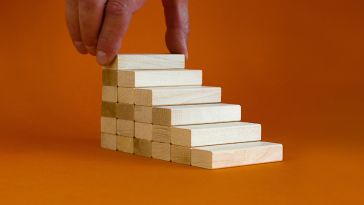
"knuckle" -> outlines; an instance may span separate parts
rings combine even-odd
[[[107,2],[106,11],[110,14],[118,15],[126,13],[131,12],[132,4],[133,1],[129,0],[110,0]]]

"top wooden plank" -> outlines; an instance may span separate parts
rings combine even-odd
[[[170,69],[185,68],[185,56],[182,54],[120,54],[115,57],[113,62],[107,66],[103,66],[104,69],[121,70],[127,70],[150,69]]]

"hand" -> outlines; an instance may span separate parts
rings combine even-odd
[[[110,63],[117,53],[132,17],[133,13],[143,6],[145,0],[66,0],[66,15],[68,28],[74,45],[79,52],[83,54],[87,54],[96,55],[98,63],[102,65]],[[188,56],[187,44],[189,29],[188,6],[188,0],[162,0],[167,28],[165,39],[167,47],[171,53],[182,53]]]

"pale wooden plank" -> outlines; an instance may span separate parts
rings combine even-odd
[[[173,144],[190,147],[211,145],[243,142],[256,141],[261,141],[261,124],[242,122],[228,122],[226,123],[222,123],[204,124],[196,125],[176,126],[171,128],[171,143]]]
[[[134,137],[134,121],[130,120],[117,119],[117,124],[116,129],[117,135],[119,135],[127,137]]]
[[[139,139],[143,139],[151,141],[152,139],[152,124],[148,123],[145,123],[135,122],[135,137]]]
[[[105,149],[114,150],[116,150],[116,136],[115,134],[101,133],[101,147]]]
[[[117,128],[116,124],[117,119],[115,118],[105,117],[101,117],[101,132],[103,133],[116,134]]]
[[[170,143],[171,141],[171,127],[167,126],[155,125],[153,125],[152,130],[152,140],[157,142]]]
[[[172,144],[170,150],[171,148],[171,161],[177,163],[189,165],[191,164],[191,148]]]
[[[136,105],[135,108],[134,116],[134,120],[137,122],[150,123],[152,123],[152,107],[146,106],[140,106]]]
[[[170,105],[191,104],[214,103],[221,102],[221,87],[197,86],[181,86],[177,87],[159,87],[139,88],[135,89],[135,105],[152,106]]]
[[[139,87],[144,87],[167,86],[179,86],[198,85],[202,85],[202,70],[195,70],[178,69],[174,70],[118,70],[118,86],[125,87],[132,87],[130,88]]]
[[[279,144],[267,142],[247,142],[245,143],[228,144],[209,146],[192,148],[191,155],[191,164],[194,166],[210,169],[214,169],[221,168],[254,164],[271,162],[280,161],[283,159],[283,146]]]
[[[219,103],[217,104],[207,104],[189,105],[167,106],[153,107],[152,120],[153,124],[169,126],[174,125],[187,125],[192,124],[215,123],[219,122],[240,121],[241,119],[241,109],[240,105]]]
[[[146,157],[151,157],[152,151],[152,141],[141,139],[134,138],[134,154]]]
[[[134,120],[134,111],[135,113],[134,105],[130,104],[118,103],[116,105],[116,117],[120,119],[127,120]]]
[[[171,154],[170,147],[171,145],[168,143],[152,142],[152,158],[168,161],[170,161],[170,152]]]
[[[126,69],[130,70],[135,69],[162,69],[185,68],[185,56],[182,54],[118,54],[110,65],[102,67],[105,69],[117,69],[122,70]]]
[[[118,101],[119,103],[130,104],[134,104],[134,96],[135,88],[128,88],[122,87],[118,87],[117,89]]]
[[[119,136],[118,134],[117,139],[117,150],[122,152],[131,153],[131,154],[134,153],[134,139],[131,137]]]
[[[103,70],[102,71],[102,84],[106,86],[117,86],[118,82],[118,75],[117,71],[113,70],[105,69]]]
[[[111,102],[104,102],[103,100],[101,108],[101,115],[105,117],[115,117],[113,118],[117,117],[117,103]]]
[[[116,103],[118,101],[117,88],[116,86],[102,86],[102,101],[110,102],[114,102]]]

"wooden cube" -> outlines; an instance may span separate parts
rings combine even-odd
[[[130,120],[127,120],[117,119],[117,123],[116,130],[117,134],[122,136],[129,137],[134,137],[134,121]]]
[[[131,154],[134,153],[134,139],[132,137],[118,136],[117,137],[117,150],[122,152],[131,153]]]
[[[152,139],[152,124],[146,123],[135,122],[135,137],[139,139],[143,139],[151,141]]]
[[[146,157],[151,157],[152,153],[152,142],[148,140],[134,138],[134,154]]]
[[[168,161],[170,161],[170,153],[171,153],[170,149],[171,145],[168,143],[152,142],[152,158]]]
[[[167,126],[155,125],[153,125],[152,130],[152,140],[157,142],[170,143],[171,141],[171,127]]]

